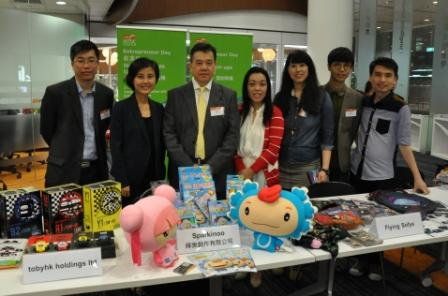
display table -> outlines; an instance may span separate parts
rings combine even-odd
[[[433,236],[426,234],[413,235],[395,238],[384,240],[382,244],[366,247],[353,248],[346,244],[341,242],[338,244],[339,248],[339,253],[337,258],[341,258],[379,252],[394,249],[443,242],[448,241],[448,231],[443,235]],[[329,265],[328,269],[330,274],[328,276],[329,280],[327,289],[328,295],[332,295],[334,273],[335,271],[335,262],[330,262],[331,256],[328,252],[319,249],[317,250],[309,250],[315,257],[317,262],[328,261]],[[445,205],[448,204],[448,191],[433,186],[430,193],[427,197],[435,201],[444,202]],[[359,195],[339,196],[336,198],[353,199],[365,199],[367,194],[357,194]],[[321,292],[326,289],[318,289],[317,292]]]
[[[205,277],[195,268],[185,275],[180,275],[172,271],[173,268],[165,269],[154,265],[149,253],[143,254],[143,262],[142,266],[134,266],[132,262],[129,247],[123,236],[122,231],[116,230],[116,240],[118,247],[116,259],[103,259],[103,275],[97,277],[81,278],[25,285],[21,283],[22,272],[21,269],[0,270],[0,287],[4,287],[0,290],[0,295],[42,295],[46,296],[68,294],[76,294],[99,291],[112,290],[161,284],[202,279]],[[273,254],[259,250],[250,250],[258,270],[263,270],[288,266],[305,264],[315,262],[315,256],[305,249],[300,247],[294,247],[293,253],[277,253]],[[214,278],[211,284],[214,288],[212,290],[215,295],[220,295],[221,291],[220,282],[220,278]],[[181,255],[178,262],[188,261],[185,255]],[[215,279],[218,283],[212,283]]]
[[[103,276],[83,278],[25,285],[21,283],[22,273],[21,269],[0,270],[0,295],[46,295],[77,294],[90,292],[120,289],[203,279],[203,275],[195,268],[185,275],[180,275],[173,272],[172,268],[166,269],[153,265],[149,253],[143,255],[143,266],[134,266],[131,262],[129,247],[123,236],[122,232],[118,230],[116,234],[116,240],[118,247],[116,259],[103,259]],[[284,252],[274,253],[258,250],[250,250],[257,268],[261,270],[319,262],[320,268],[319,279],[316,284],[293,293],[297,295],[309,295],[326,290],[331,294],[333,285],[334,267],[334,261],[328,252],[321,250],[309,250],[299,247],[293,247],[293,252],[289,253]],[[339,253],[338,258],[353,256],[398,248],[448,241],[448,233],[434,237],[426,234],[414,235],[384,240],[383,244],[367,247],[353,248],[344,243],[339,243]],[[447,202],[448,191],[437,188],[431,188],[430,199]],[[219,276],[211,279],[211,292],[215,295],[222,293]],[[366,194],[360,195],[343,196],[343,198],[351,199],[355,198],[366,199]],[[178,262],[188,261],[185,255],[181,255]],[[330,278],[327,286],[327,277]]]

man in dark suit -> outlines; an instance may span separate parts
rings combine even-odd
[[[225,198],[226,175],[233,173],[233,157],[236,152],[239,136],[239,115],[237,109],[236,92],[216,83],[212,79],[215,72],[216,62],[216,49],[208,43],[196,43],[190,51],[190,70],[193,80],[184,85],[169,91],[165,110],[164,125],[164,136],[169,158],[168,177],[171,185],[178,188],[178,167],[185,166],[191,166],[195,164],[206,164],[210,165],[216,188],[217,194],[219,199]]]
[[[113,90],[99,83],[94,81],[99,61],[99,50],[95,44],[87,40],[81,40],[72,45],[70,51],[71,62],[74,73],[74,78],[47,87],[41,105],[41,121],[40,130],[44,139],[50,147],[45,182],[46,187],[59,185],[65,183],[74,182],[82,185],[107,179],[108,175],[105,134],[109,126],[111,109],[113,105]]]

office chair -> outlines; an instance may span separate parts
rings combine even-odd
[[[311,198],[326,197],[333,196],[346,195],[355,194],[356,192],[353,186],[350,184],[342,182],[326,182],[322,183],[317,183],[311,184],[308,188],[308,196]]]
[[[346,195],[355,194],[356,192],[353,186],[350,184],[342,182],[326,182],[322,183],[317,183],[311,184],[308,188],[308,196],[311,198],[327,197],[334,196]],[[329,295],[332,293],[334,281],[334,271],[336,265],[336,258],[331,257],[329,264],[328,269],[333,270],[333,272],[329,272],[328,283],[327,288]],[[324,268],[319,264],[318,270],[319,274],[324,271],[320,269]],[[317,285],[321,285],[318,280]]]
[[[7,190],[7,184],[1,179],[0,178],[0,183],[2,186],[1,185],[2,190]]]

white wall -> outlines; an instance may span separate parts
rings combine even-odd
[[[291,44],[295,44],[306,45],[307,17],[296,13],[281,11],[249,10],[239,10],[241,11],[214,12],[172,17],[142,22],[138,25],[144,25],[171,28],[185,28],[193,30],[219,31],[238,32],[248,32],[254,34],[254,43]],[[91,36],[97,40],[112,41],[111,39],[100,39],[103,38],[116,38],[115,26],[111,26],[101,23],[92,23],[90,28],[91,32]]]
[[[281,31],[286,32],[307,33],[306,24],[307,20],[306,16],[292,12],[280,11],[252,10],[239,10],[237,11],[213,12],[172,17],[161,19],[157,19],[146,22],[147,23],[151,23],[194,26],[216,27],[242,29],[263,30]]]
[[[253,35],[253,42],[256,43],[278,45],[277,49],[282,49],[284,45],[307,45],[307,17],[300,14],[283,11],[247,10],[241,11],[215,12],[186,15],[140,22],[136,25],[141,26],[155,27],[169,29],[176,29],[178,28],[190,30],[241,33],[249,33]],[[102,23],[91,23],[90,32],[93,41],[99,44],[107,45],[116,44],[116,33],[115,26],[109,25]],[[285,60],[283,54],[283,50],[279,50],[277,58],[276,85],[280,87],[281,74]]]
[[[0,109],[4,108],[3,104],[17,104],[19,108],[30,104],[33,98],[41,99],[46,86],[68,78],[72,76],[69,54],[69,48],[76,41],[87,37],[81,15],[78,21],[68,20],[52,16],[44,15],[23,11],[7,9],[0,9],[0,39],[2,43],[0,50],[0,55],[2,59],[2,64],[0,72]]]

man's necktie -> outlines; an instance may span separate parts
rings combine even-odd
[[[206,112],[207,104],[205,96],[205,87],[200,87],[198,97],[197,104],[198,126],[198,131],[196,145],[196,149],[195,153],[197,158],[204,159],[205,159],[205,150],[204,131],[204,127]]]

